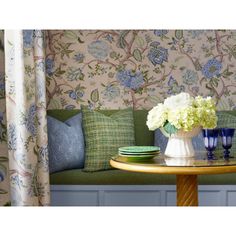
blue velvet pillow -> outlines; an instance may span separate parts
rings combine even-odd
[[[164,136],[160,130],[161,129],[157,129],[156,131],[155,129],[154,144],[155,146],[159,146],[162,153],[164,153],[167,145],[168,139],[168,138]],[[200,151],[205,151],[204,143],[203,141],[202,132],[200,132],[199,135],[193,138],[192,141],[194,149]]]
[[[49,116],[47,117],[48,127],[48,134],[49,156],[49,168],[51,173],[68,169],[73,169],[77,168],[80,169],[84,167],[84,161],[85,157],[84,152],[84,138],[82,128],[82,117],[81,113],[80,113],[65,121],[66,122],[62,122],[54,118]]]

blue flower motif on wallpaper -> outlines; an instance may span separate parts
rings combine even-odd
[[[3,120],[3,113],[4,112],[0,111],[0,124]]]
[[[0,182],[4,180],[4,177],[5,177],[3,172],[0,167]],[[0,166],[1,167],[1,166]]]
[[[197,95],[199,92],[199,87],[196,86],[192,87],[192,89],[193,93]]]
[[[105,37],[105,39],[111,43],[115,40],[114,39],[112,35],[111,34],[107,34]]]
[[[190,30],[186,31],[193,37],[191,38],[195,38],[193,39],[197,38],[205,32],[205,30]]]
[[[156,41],[154,41],[150,44],[150,48],[151,47],[157,48],[160,44],[160,42]]]
[[[80,68],[70,68],[72,67],[68,68],[67,77],[68,81],[72,81],[83,80],[85,75],[84,74]]]
[[[80,35],[82,43],[78,42],[77,36],[73,38],[64,37],[63,31],[59,31],[57,35],[50,34],[51,42],[57,42],[61,44],[53,51],[48,47],[49,55],[54,55],[55,61],[54,69],[49,68],[48,73],[54,70],[53,76],[62,70],[62,75],[54,77],[56,82],[49,79],[48,93],[50,93],[48,104],[49,110],[58,107],[65,109],[77,109],[82,104],[90,105],[95,108],[107,109],[127,107],[131,105],[136,109],[144,108],[148,109],[167,96],[184,91],[188,92],[195,96],[199,94],[206,96],[213,96],[219,105],[219,109],[233,109],[235,98],[235,65],[235,31],[229,30],[179,30],[153,29],[151,30],[108,30],[74,31],[72,35]],[[99,91],[100,96],[96,96],[96,102],[91,101],[91,91]],[[70,52],[67,57],[63,57],[63,45],[68,45]],[[79,83],[83,88],[80,92],[74,91]],[[224,101],[219,103],[219,99]]]
[[[7,173],[5,172],[7,171],[5,166],[0,163],[0,182],[4,181],[5,178]],[[0,189],[0,193],[1,195],[1,190],[2,190],[4,189]],[[5,192],[4,190],[3,192]]]
[[[206,78],[211,79],[214,77],[219,75],[222,68],[222,66],[221,62],[216,59],[211,59],[203,66],[202,71],[203,74]]]
[[[53,70],[55,65],[54,60],[50,58],[47,58],[45,61],[46,71],[47,75],[51,76],[53,74]]]
[[[172,95],[177,94],[184,91],[185,89],[185,88],[182,84],[180,87],[176,79],[175,80],[173,76],[170,76],[170,77],[167,84],[168,84],[169,90],[168,88],[167,94]]]
[[[85,90],[84,92],[85,87],[80,85],[79,83],[74,89],[71,89],[64,92],[66,94],[68,94],[69,98],[77,102],[77,103],[82,102],[84,102],[84,100],[82,99],[85,94]],[[69,105],[67,105],[66,109],[73,109],[73,107]]]
[[[116,77],[124,87],[134,90],[136,90],[141,87],[144,83],[144,78],[141,72],[135,72],[131,70],[122,70],[117,73]]]
[[[75,91],[71,90],[69,93],[69,97],[74,100],[78,99],[77,98],[77,95]]]
[[[161,37],[167,34],[168,32],[168,30],[154,30],[154,34],[157,36]]]
[[[5,80],[4,82],[5,78],[4,73],[0,72],[0,94],[4,93],[5,89]]]
[[[74,60],[79,63],[82,63],[85,57],[84,54],[78,52],[78,54],[77,52],[74,56]]]
[[[72,104],[68,105],[64,108],[67,110],[72,110],[76,108],[75,105],[70,105]]]
[[[6,127],[4,120],[4,114],[1,110],[0,112],[0,140],[1,144],[3,142],[5,143],[7,141],[7,137],[5,136],[7,136],[7,132]]]
[[[162,62],[167,62],[168,60],[168,49],[166,49],[160,46],[158,46],[159,44],[159,42],[154,42],[149,46],[152,46],[148,54],[148,58],[155,67],[158,63],[160,65],[164,63]]]
[[[76,99],[81,98],[84,96],[84,92],[82,91],[76,90],[78,91],[73,90],[75,91],[71,90],[69,93],[69,97],[74,100],[78,100]]]
[[[25,48],[30,48],[32,47],[33,39],[33,31],[35,30],[23,30],[23,43]]]
[[[197,81],[197,72],[187,69],[183,75],[183,83],[188,84],[186,85],[191,85],[196,83]]]
[[[9,124],[8,129],[8,149],[11,150],[16,150],[17,143],[17,139],[16,128],[15,124],[11,123],[13,124]]]
[[[103,41],[99,40],[91,42],[88,46],[88,51],[91,55],[97,59],[102,60],[103,60],[108,56],[109,52],[109,47],[107,43]]]
[[[113,84],[109,84],[104,88],[106,89],[102,92],[105,98],[107,98],[108,101],[111,101],[116,98],[120,96],[120,88],[117,86]]]

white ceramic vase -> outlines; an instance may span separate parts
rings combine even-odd
[[[189,158],[194,156],[195,154],[195,152],[192,143],[192,138],[200,133],[201,129],[200,127],[195,127],[197,128],[193,128],[192,131],[188,131],[188,132],[181,130],[177,131],[177,133],[173,134],[170,135],[162,131],[165,136],[169,137],[169,138],[165,152],[165,155],[170,157],[177,158]]]

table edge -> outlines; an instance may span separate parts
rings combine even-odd
[[[232,166],[217,166],[197,167],[187,167],[177,166],[179,167],[173,166],[156,166],[142,165],[131,163],[124,163],[116,161],[112,159],[110,161],[110,165],[115,168],[127,171],[137,172],[152,173],[161,174],[192,175],[198,175],[203,174],[201,175],[212,174],[217,174],[236,173],[236,165]]]

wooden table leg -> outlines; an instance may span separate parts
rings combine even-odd
[[[177,206],[198,206],[198,186],[197,175],[177,175],[177,184],[176,182],[177,190]]]

